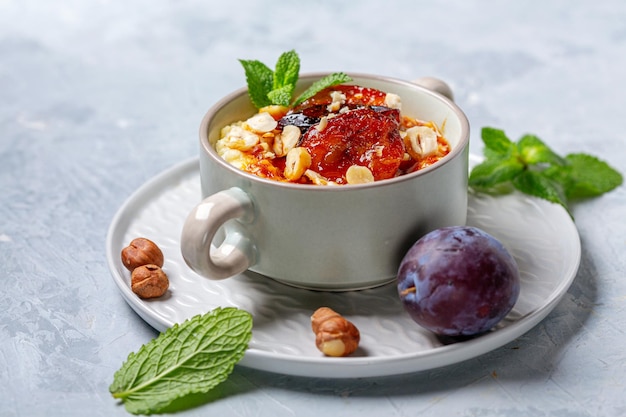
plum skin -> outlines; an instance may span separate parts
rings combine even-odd
[[[401,262],[398,272],[397,283],[398,293],[405,309],[416,323],[438,335],[455,337],[460,336],[475,336],[490,330],[510,312],[519,296],[520,284],[518,268],[514,259],[502,244],[497,239],[480,229],[467,226],[454,226],[437,229],[422,237],[410,248]]]

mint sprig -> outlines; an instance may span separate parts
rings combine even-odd
[[[113,396],[123,401],[127,411],[134,414],[149,414],[162,412],[175,401],[193,394],[206,393],[228,377],[236,364],[243,356],[251,338],[252,318],[250,314],[242,310],[234,308],[217,308],[211,312],[193,317],[180,325],[176,324],[171,328],[140,348],[137,353],[131,353],[126,361],[114,375],[114,380],[109,389]]]
[[[295,100],[293,105],[295,106],[314,96],[316,94],[326,88],[341,84],[348,82],[352,80],[348,75],[342,72],[330,74],[316,81]]]
[[[250,99],[254,106],[259,109],[270,105],[278,105],[287,107],[298,104],[313,96],[318,92],[325,88],[351,81],[350,77],[343,73],[333,73],[316,82],[304,92],[292,103],[292,99],[299,76],[300,66],[300,60],[296,51],[292,50],[281,54],[273,70],[258,60],[239,60],[244,69]]]
[[[272,104],[267,94],[273,90],[273,71],[260,61],[252,60],[240,60],[245,72],[246,80],[248,87],[248,94],[252,103],[258,108],[261,108]]]
[[[575,199],[595,197],[610,191],[624,183],[622,175],[606,163],[593,156],[581,153],[569,154],[563,158],[557,154],[535,135],[526,135],[520,138],[517,143],[510,140],[502,130],[486,127],[482,129],[481,135],[485,146],[484,150],[485,160],[472,169],[469,179],[469,185],[476,190],[493,193],[503,193],[516,189],[524,193],[562,205],[569,213],[568,202]]]

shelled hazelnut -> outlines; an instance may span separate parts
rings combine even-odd
[[[131,288],[133,292],[143,299],[161,297],[167,290],[169,286],[169,280],[167,276],[160,266],[152,264],[138,266],[132,271],[131,278]]]
[[[164,262],[164,257],[162,252],[156,244],[150,240],[145,238],[136,238],[131,241],[130,244],[121,251],[121,259],[124,266],[131,272],[136,268],[140,266],[150,264],[162,267]]]
[[[321,307],[314,312],[311,318],[312,329],[316,336],[316,345],[319,350],[327,356],[338,357],[347,356],[353,353],[358,347],[360,339],[360,334],[355,325],[330,308],[326,307]]]

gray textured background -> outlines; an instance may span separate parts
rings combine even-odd
[[[243,86],[244,76],[237,58],[258,59],[272,64],[281,52],[296,48],[304,71],[335,70],[376,73],[406,79],[432,74],[449,82],[472,124],[472,153],[481,153],[480,127],[491,126],[504,129],[514,139],[531,131],[562,153],[589,151],[625,172],[626,66],[626,3],[622,1],[436,1],[286,2],[233,0],[225,2],[175,1],[71,1],[0,0],[0,416],[110,416],[127,414],[107,392],[113,375],[127,355],[157,334],[125,304],[114,285],[106,265],[104,242],[109,222],[124,200],[149,178],[196,153],[198,124],[206,109],[226,93]],[[572,206],[584,250],[576,281],[557,308],[535,329],[504,347],[463,364],[406,376],[343,381],[288,377],[238,367],[228,381],[216,389],[214,401],[182,415],[363,416],[621,416],[626,414],[626,237],[626,194],[623,186],[608,195]]]

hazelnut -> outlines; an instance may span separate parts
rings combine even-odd
[[[140,266],[134,269],[131,275],[131,288],[133,292],[143,299],[160,297],[166,292],[169,286],[169,281],[167,276],[160,266],[152,264]]]
[[[336,357],[347,356],[357,350],[360,339],[360,335],[359,331],[354,324],[347,320],[338,313],[327,307],[321,307],[315,311],[311,318],[312,329],[316,336],[316,345],[319,350],[326,355]]]
[[[136,238],[130,242],[129,246],[125,247],[121,252],[121,258],[122,262],[127,269],[131,271],[140,266],[150,264],[156,265],[162,268],[164,261],[164,257],[162,252],[156,244],[148,239],[144,238]]]

